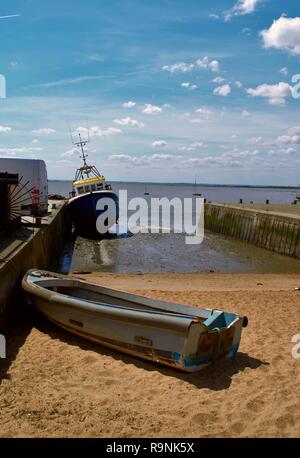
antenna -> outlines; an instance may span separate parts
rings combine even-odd
[[[90,131],[89,124],[89,120],[87,117],[87,125],[88,139],[88,143],[90,140]]]
[[[78,133],[79,141],[75,141],[73,136],[73,132],[71,129],[70,124],[68,124],[69,126],[69,130],[72,144],[78,148],[82,149],[81,150],[81,154],[79,157],[83,160],[84,164],[84,167],[89,167],[86,160],[88,156],[89,155],[85,153],[84,148],[90,141],[88,118],[87,120],[87,126],[88,138],[84,140],[82,139],[80,131],[76,133]]]
[[[71,140],[71,143],[74,145],[73,133],[72,132],[69,121],[68,123],[68,127]]]
[[[85,140],[82,140],[81,134],[79,131],[78,136],[79,136],[79,140],[78,142],[74,142],[74,145],[81,148],[81,154],[83,154],[80,157],[82,160],[83,158],[84,166],[87,166],[87,164],[86,160],[88,156],[85,152],[84,149],[85,146],[89,143],[89,139]]]

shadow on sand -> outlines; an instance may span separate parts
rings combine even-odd
[[[34,322],[30,311],[26,318],[23,318],[22,322],[20,322],[10,329],[8,331],[5,335],[6,339],[6,359],[0,359],[0,386],[3,380],[10,380],[9,370],[11,366],[17,357],[20,350],[24,344],[33,327],[32,323]]]
[[[73,346],[78,347],[85,351],[92,351],[100,355],[104,355],[125,363],[134,365],[138,368],[150,372],[158,372],[166,376],[176,378],[193,385],[200,389],[206,388],[214,391],[218,391],[226,389],[230,386],[234,375],[248,368],[255,370],[263,365],[269,365],[269,363],[252,357],[245,353],[239,352],[235,359],[223,359],[216,362],[216,364],[206,368],[202,371],[189,374],[148,361],[144,361],[138,358],[132,357],[129,355],[123,354],[100,345],[94,344],[57,327],[40,316],[36,315],[35,320],[35,327],[40,331],[49,335],[52,339],[59,340]]]

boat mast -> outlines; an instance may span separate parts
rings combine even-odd
[[[83,166],[77,169],[75,177],[75,182],[80,180],[84,180],[85,178],[96,177],[100,177],[104,178],[97,169],[95,165],[89,165],[87,162],[88,155],[85,151],[85,147],[90,141],[89,127],[87,124],[87,138],[83,140],[81,132],[72,132],[69,125],[71,140],[73,145],[80,149],[81,155],[79,156],[83,161]],[[73,134],[77,133],[80,141],[74,141]]]
[[[86,167],[88,166],[87,163],[86,158],[87,160],[88,155],[85,153],[84,148],[87,144],[90,141],[88,140],[83,141],[79,132],[78,134],[79,138],[79,142],[76,142],[74,143],[76,146],[81,148],[81,154],[80,158],[83,160],[85,168]]]

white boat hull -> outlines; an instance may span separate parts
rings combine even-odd
[[[221,357],[233,357],[237,352],[241,337],[242,327],[247,325],[247,319],[234,314],[230,314],[216,310],[204,309],[157,301],[95,285],[77,279],[41,271],[29,271],[24,278],[22,285],[32,303],[44,316],[57,325],[74,334],[118,351],[166,365],[188,372],[193,372],[201,369]]]

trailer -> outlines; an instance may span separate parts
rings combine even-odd
[[[6,196],[7,204],[3,204],[3,196],[2,201],[3,206],[10,209],[11,216],[17,215],[21,217],[28,216],[39,218],[46,216],[48,213],[48,182],[46,165],[44,160],[11,158],[0,158],[0,173],[5,174],[18,176],[18,182],[10,185],[10,189]]]

